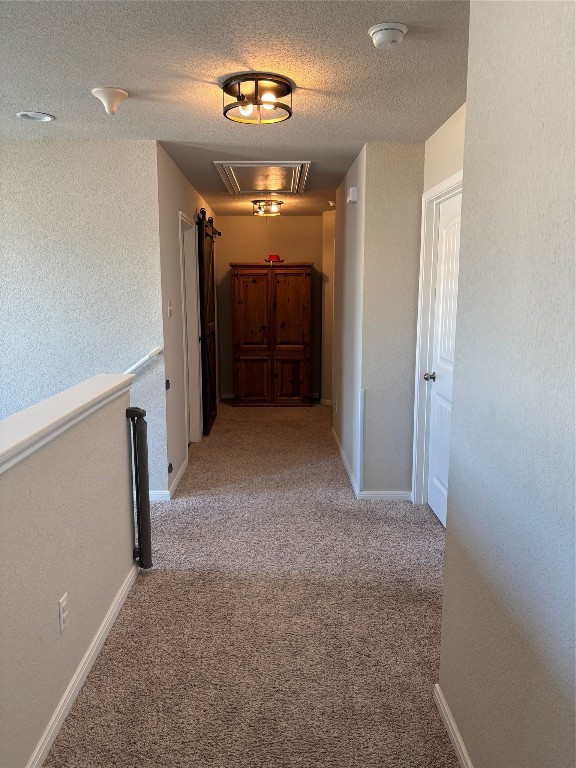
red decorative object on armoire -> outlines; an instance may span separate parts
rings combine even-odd
[[[311,405],[310,357],[311,353],[311,277],[312,263],[273,264],[249,263],[232,263],[232,298],[234,373],[234,401],[236,405],[261,405],[294,406]]]

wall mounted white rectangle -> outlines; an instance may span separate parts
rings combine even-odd
[[[347,203],[349,204],[353,204],[357,203],[358,195],[358,191],[357,187],[350,187],[349,189],[348,187],[347,199]]]

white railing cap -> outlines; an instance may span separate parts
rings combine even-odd
[[[130,389],[134,376],[122,374],[102,374],[93,377],[8,417],[0,421],[0,474],[8,469],[67,429],[104,405]]]

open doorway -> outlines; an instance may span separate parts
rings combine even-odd
[[[180,211],[180,257],[182,296],[183,342],[185,385],[185,416],[187,427],[187,444],[200,441],[202,437],[202,371],[201,367],[200,332],[199,277],[197,245],[198,241],[196,224]]]

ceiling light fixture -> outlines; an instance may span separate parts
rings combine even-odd
[[[23,111],[17,113],[17,117],[24,120],[38,122],[47,122],[54,121],[56,118],[52,115],[47,113],[30,111]]]
[[[117,113],[122,102],[129,97],[129,93],[124,89],[113,87],[92,88],[92,94],[101,101],[104,106],[106,113],[111,116]]]
[[[389,49],[396,46],[401,43],[409,28],[403,24],[394,22],[395,23],[381,23],[373,26],[369,29],[368,34],[371,38],[375,47],[379,49]]]
[[[281,207],[284,203],[279,200],[264,199],[262,200],[252,200],[253,210],[253,215],[258,216],[263,216],[268,217],[281,215]]]
[[[248,124],[271,124],[285,121],[292,116],[292,98],[293,84],[288,78],[271,73],[251,72],[231,76],[222,83],[223,99],[223,113],[226,118],[233,121]]]

